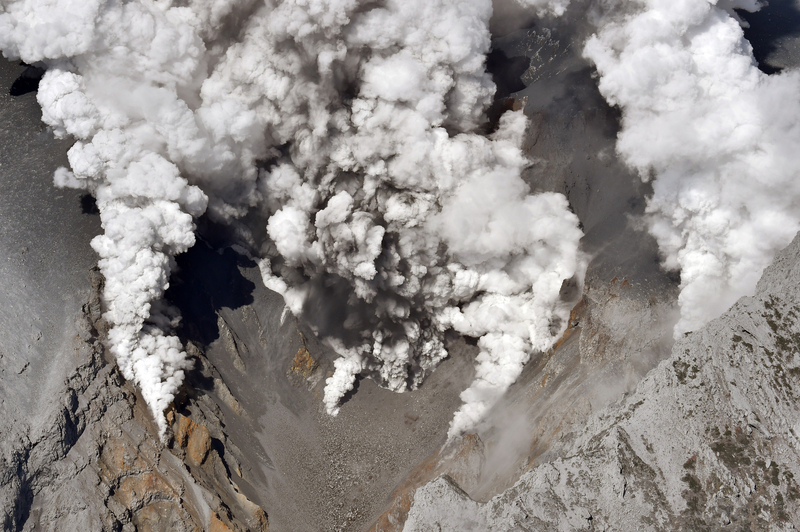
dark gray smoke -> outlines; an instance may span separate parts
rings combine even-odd
[[[533,351],[548,348],[564,329],[569,305],[558,298],[563,281],[581,277],[585,262],[577,246],[581,233],[563,195],[531,194],[519,175],[528,163],[520,150],[527,122],[522,112],[507,112],[489,137],[480,133],[495,88],[485,69],[492,6],[490,0],[361,2],[356,0],[139,2],[44,0],[0,0],[0,46],[5,56],[48,67],[38,91],[44,120],[59,135],[72,135],[77,141],[69,154],[71,169],[57,172],[56,184],[89,189],[97,199],[105,234],[94,241],[105,277],[112,349],[125,376],[138,384],[164,432],[163,412],[180,386],[188,362],[177,338],[169,333],[175,317],[160,304],[175,256],[194,244],[194,218],[206,211],[217,221],[264,219],[266,237],[243,242],[259,255],[265,284],[283,295],[290,310],[311,320],[341,355],[326,388],[325,404],[332,415],[358,374],[366,373],[397,392],[414,386],[446,356],[442,337],[448,329],[479,338],[478,376],[451,428],[451,435],[471,426],[514,380]],[[564,2],[527,2],[537,14],[562,12]]]

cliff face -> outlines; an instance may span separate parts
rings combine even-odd
[[[778,257],[762,277],[755,296],[743,298],[723,316],[677,342],[670,357],[659,364],[627,398],[592,417],[563,456],[526,472],[515,485],[483,504],[474,501],[450,478],[442,476],[417,491],[403,530],[563,530],[592,529],[639,530],[712,529],[785,530],[800,524],[800,410],[797,405],[800,391],[800,235]]]

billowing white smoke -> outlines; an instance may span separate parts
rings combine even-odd
[[[531,195],[519,174],[527,163],[520,150],[527,122],[520,112],[507,113],[489,137],[477,133],[495,88],[484,69],[491,1],[419,0],[372,2],[353,0],[259,1],[249,0],[130,1],[0,0],[0,47],[5,55],[48,66],[38,94],[45,120],[57,133],[78,139],[68,155],[72,169],[57,172],[57,185],[88,188],[96,196],[105,233],[93,241],[106,282],[111,345],[125,377],[137,383],[164,431],[163,411],[173,398],[189,364],[177,338],[168,334],[176,316],[160,302],[168,283],[174,255],[193,245],[193,218],[207,210],[218,221],[229,221],[255,211],[267,222],[268,241],[248,243],[260,254],[264,283],[283,294],[291,311],[305,314],[342,356],[326,386],[325,403],[332,414],[358,374],[367,374],[395,391],[414,386],[445,357],[443,333],[450,328],[479,339],[478,380],[462,395],[466,403],[454,420],[450,435],[470,427],[518,376],[531,352],[548,348],[566,326],[568,306],[558,295],[564,281],[582,276],[584,261],[577,248],[581,233],[563,195]],[[533,1],[534,9],[558,13],[565,3]],[[334,301],[335,312],[314,312]]]
[[[32,1],[3,3],[0,18],[0,48],[7,57],[19,57],[28,62],[45,61],[49,69],[41,82],[38,98],[43,110],[43,119],[60,136],[71,135],[78,140],[68,153],[73,172],[62,169],[55,176],[56,185],[90,189],[96,198],[105,232],[91,243],[101,258],[99,264],[106,278],[105,295],[111,347],[125,378],[135,381],[155,415],[162,433],[167,429],[162,412],[170,404],[183,379],[183,371],[190,365],[178,339],[166,333],[173,314],[159,303],[168,282],[173,256],[194,245],[193,218],[206,210],[207,197],[196,187],[189,185],[172,159],[194,139],[177,137],[176,126],[193,121],[192,112],[177,95],[177,87],[190,86],[204,50],[202,41],[178,21],[179,13],[164,13],[137,3],[120,4],[95,1],[78,2]]]
[[[344,285],[350,301],[338,319],[348,341],[332,338],[330,342],[342,356],[326,386],[325,402],[330,413],[338,412],[338,402],[363,372],[398,392],[415,385],[446,356],[442,336],[449,327],[482,339],[478,381],[464,396],[467,403],[453,424],[454,433],[469,426],[517,376],[532,350],[548,348],[566,324],[567,305],[558,301],[562,282],[582,272],[577,221],[560,194],[530,196],[519,174],[526,163],[519,149],[527,122],[521,113],[506,114],[490,139],[473,133],[495,88],[484,70],[484,56],[489,47],[488,22],[491,12],[490,2],[389,1],[381,8],[332,18],[324,9],[302,26],[285,23],[298,18],[293,4],[283,4],[254,18],[247,30],[250,38],[231,48],[205,87],[241,87],[241,93],[213,89],[222,101],[257,111],[275,144],[290,144],[290,156],[277,158],[261,182],[270,214],[268,231],[276,249],[261,261],[265,284],[283,294],[295,314],[313,297],[315,303],[335,295],[319,287]],[[356,94],[347,102],[341,86],[355,85]],[[253,57],[259,57],[259,69],[253,72]]]
[[[521,6],[527,8],[532,8],[535,13],[540,16],[549,15],[559,16],[563,15],[571,2],[571,0],[514,0]]]
[[[681,271],[680,316],[675,335],[697,328],[720,314],[741,296],[752,292],[759,277],[777,251],[788,244],[800,227],[800,168],[796,162],[800,147],[800,72],[767,76],[758,70],[739,24],[731,13],[731,8],[758,9],[756,0],[728,1],[717,5],[707,0],[635,0],[621,4],[601,22],[601,28],[585,47],[585,55],[595,63],[600,74],[600,88],[607,100],[623,109],[623,127],[618,140],[618,152],[647,179],[653,178],[654,194],[647,207],[650,231],[657,239],[667,266]]]

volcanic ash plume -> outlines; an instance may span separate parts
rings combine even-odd
[[[326,386],[325,403],[332,414],[359,374],[368,374],[396,392],[415,386],[446,356],[442,336],[447,329],[482,338],[478,382],[463,396],[467,402],[452,430],[465,429],[514,380],[532,351],[548,347],[566,325],[567,305],[558,299],[562,282],[582,273],[577,220],[560,194],[530,195],[519,174],[527,163],[519,149],[527,122],[521,112],[503,115],[497,131],[487,138],[473,133],[495,88],[484,71],[484,56],[489,47],[488,20],[492,9],[488,2],[387,2],[384,7],[355,16],[335,41],[315,40],[314,45],[342,58],[307,77],[301,67],[286,75],[308,95],[302,106],[291,100],[293,128],[277,138],[292,145],[290,156],[277,158],[272,169],[262,172],[264,196],[271,216],[267,226],[274,248],[261,263],[266,285],[282,293],[295,314],[303,312],[342,356]],[[249,46],[264,48],[262,39],[245,42],[217,72],[229,76],[242,76]],[[343,79],[358,86],[357,95],[348,102],[337,87]],[[264,68],[271,71],[285,68],[287,61],[281,56]],[[278,39],[268,19],[257,33]],[[339,303],[334,312],[320,312],[333,301]],[[273,136],[285,127],[280,122],[272,126]],[[287,106],[266,101],[271,110]],[[219,80],[222,86],[241,85],[237,82]],[[292,64],[303,65],[303,51]],[[329,105],[319,110],[323,96]],[[255,83],[272,82],[272,75]]]
[[[581,279],[585,263],[579,251],[579,225],[562,194],[531,194],[519,175],[528,163],[520,150],[527,122],[522,112],[507,112],[487,136],[483,116],[495,89],[483,65],[489,46],[490,1],[421,0],[373,2],[351,0],[135,2],[87,1],[75,9],[72,2],[38,0],[0,1],[0,47],[5,55],[48,66],[39,94],[44,119],[57,133],[78,139],[69,153],[71,169],[57,172],[56,184],[90,189],[97,199],[105,234],[93,241],[105,279],[112,348],[125,376],[138,384],[164,431],[163,411],[172,399],[189,364],[177,338],[169,333],[178,317],[161,302],[176,255],[194,244],[193,219],[206,211],[215,221],[234,224],[245,245],[259,256],[265,284],[283,295],[291,312],[303,316],[341,356],[325,389],[325,404],[332,415],[358,375],[365,375],[398,392],[417,385],[446,355],[443,337],[448,328],[479,339],[478,375],[451,427],[451,435],[472,426],[519,374],[532,352],[549,348],[566,326],[569,304],[558,295],[565,281]],[[535,11],[558,13],[566,2],[528,2]],[[244,215],[266,225],[266,234],[246,225]]]
[[[800,148],[800,73],[794,71],[770,76],[759,71],[732,8],[758,9],[755,0],[730,1],[723,4],[704,0],[667,1],[641,0],[627,3],[602,19],[598,33],[588,42],[584,52],[598,67],[601,91],[609,102],[623,109],[623,128],[619,136],[618,152],[647,179],[653,178],[654,194],[648,205],[650,231],[657,239],[667,267],[681,270],[681,319],[676,328],[676,335],[695,329],[720,314],[742,295],[753,293],[756,282],[777,251],[787,245],[800,228],[800,179],[796,156]]]

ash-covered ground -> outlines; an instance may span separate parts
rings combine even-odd
[[[35,84],[18,83],[27,70],[25,66],[3,60],[0,65],[0,181],[4,195],[0,204],[0,282],[2,297],[0,308],[0,449],[3,473],[0,503],[8,513],[26,514],[25,501],[30,500],[37,485],[37,465],[30,460],[31,441],[53,429],[53,418],[63,407],[69,391],[65,381],[76,365],[75,351],[80,344],[82,306],[88,302],[92,289],[88,276],[97,259],[88,242],[101,231],[92,199],[79,192],[58,190],[53,187],[52,174],[58,166],[65,164],[69,141],[56,141],[41,121],[41,112],[36,101]],[[15,530],[6,519],[0,526],[7,530]]]
[[[65,164],[69,141],[56,141],[42,122],[35,91],[12,96],[12,87],[17,88],[28,69],[16,63],[2,61],[0,103],[1,122],[0,131],[0,176],[4,197],[0,205],[0,242],[3,260],[0,264],[3,298],[0,314],[3,337],[0,360],[3,370],[1,393],[7,409],[1,421],[7,429],[19,423],[28,424],[50,409],[65,367],[69,366],[69,339],[75,332],[74,322],[90,291],[88,272],[97,259],[88,242],[101,231],[92,198],[78,192],[54,189],[51,176],[57,167]]]

